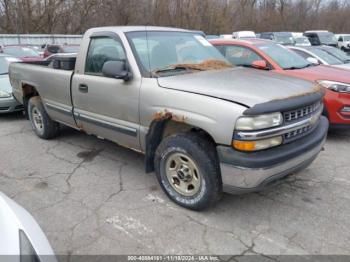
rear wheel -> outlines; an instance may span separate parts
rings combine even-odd
[[[43,105],[39,96],[31,97],[28,103],[28,110],[27,110],[29,117],[30,122],[31,120],[32,127],[34,131],[40,138],[45,139],[51,139],[57,136],[59,132],[59,124],[51,119],[47,113]]]
[[[215,146],[211,145],[207,140],[196,134],[179,134],[170,136],[164,139],[159,146],[156,152],[155,159],[155,165],[157,178],[164,192],[168,195],[171,200],[180,205],[189,209],[196,210],[201,210],[213,205],[219,200],[222,194],[222,184],[220,170],[216,155]]]

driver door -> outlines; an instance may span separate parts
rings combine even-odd
[[[104,63],[108,61],[118,61],[123,60],[127,62],[126,53],[122,42],[117,35],[113,36],[109,35],[99,35],[95,37],[91,37],[86,59],[84,72],[80,72],[74,75],[72,85],[72,93],[74,109],[74,113],[78,126],[84,131],[115,142],[124,146],[136,149],[140,149],[139,138],[139,91],[141,83],[141,79],[133,79],[126,81],[120,79],[110,78],[103,75],[102,70]]]

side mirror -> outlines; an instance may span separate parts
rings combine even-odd
[[[132,74],[128,71],[127,66],[125,61],[108,61],[104,63],[102,70],[103,75],[106,77],[120,79],[127,81],[131,79]]]
[[[257,60],[252,62],[252,67],[258,69],[268,69],[268,68],[267,64],[265,60]]]
[[[309,57],[308,56],[307,61],[314,65],[319,65],[319,61],[315,58],[313,57]]]

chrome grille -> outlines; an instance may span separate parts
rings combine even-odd
[[[284,113],[284,121],[287,123],[299,120],[307,117],[313,113],[319,110],[320,106],[321,106],[321,102],[317,102],[317,103],[305,107],[290,111]]]

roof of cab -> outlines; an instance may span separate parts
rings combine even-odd
[[[191,30],[187,30],[178,28],[165,27],[149,26],[113,26],[111,27],[98,27],[87,30],[87,32],[101,32],[108,31],[122,33],[132,32],[139,31],[175,31],[188,32],[192,32]]]

